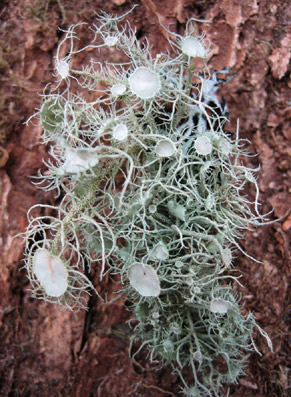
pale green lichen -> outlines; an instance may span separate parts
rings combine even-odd
[[[26,265],[34,296],[72,308],[85,306],[83,292],[94,288],[84,273],[100,263],[100,280],[106,272],[121,276],[121,293],[127,293],[137,323],[132,341],[141,340],[140,349],[146,346],[152,359],[157,358],[164,364],[170,364],[181,377],[185,394],[189,396],[218,396],[224,383],[235,382],[245,366],[246,352],[256,349],[251,335],[256,328],[270,341],[256,323],[253,314],[244,315],[231,283],[237,279],[229,273],[235,248],[241,250],[237,241],[251,225],[258,225],[265,219],[258,212],[258,194],[255,203],[256,215],[251,212],[249,203],[242,190],[248,181],[259,191],[251,170],[242,165],[240,158],[244,155],[238,135],[232,140],[224,130],[225,113],[215,94],[218,87],[217,75],[209,75],[206,63],[209,46],[205,46],[204,37],[194,37],[193,21],[189,21],[184,38],[178,35],[170,44],[175,55],[161,54],[152,59],[148,44],[141,44],[136,39],[134,30],[121,18],[103,14],[95,25],[92,42],[82,49],[76,46],[78,25],[72,26],[67,32],[57,52],[56,66],[59,78],[56,85],[44,98],[39,114],[43,129],[43,141],[51,147],[51,159],[47,164],[49,172],[37,177],[46,190],[55,189],[63,196],[59,207],[41,206],[45,215],[33,218],[34,207],[29,213],[29,223],[26,235]],[[44,251],[47,258],[54,258],[64,266],[63,283],[67,287],[50,294],[35,270],[35,256]],[[129,62],[120,64],[90,62],[80,70],[71,69],[72,60],[82,51],[99,49],[107,46],[122,52]],[[183,368],[192,368],[193,380],[189,386],[184,378]],[[68,41],[71,49],[65,59],[59,59],[62,47]],[[204,59],[205,67],[201,68],[195,56]],[[100,81],[104,88],[100,97],[97,86]],[[78,91],[72,88],[77,83]]]

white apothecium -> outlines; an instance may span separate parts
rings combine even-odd
[[[212,144],[210,140],[207,136],[199,136],[195,141],[194,146],[198,154],[203,155],[207,155],[211,153],[212,149]]]
[[[126,125],[124,124],[118,124],[113,130],[112,134],[113,138],[119,141],[121,141],[125,140],[128,136],[128,129]]]
[[[120,83],[113,85],[110,90],[111,90],[112,95],[118,97],[116,96],[120,96],[124,94],[126,90],[126,86],[123,84]]]
[[[63,60],[58,63],[56,68],[58,73],[61,77],[63,79],[67,78],[69,74],[69,66],[67,62]]]
[[[158,74],[144,67],[139,67],[133,72],[129,78],[129,82],[130,88],[133,93],[140,98],[145,99],[149,99],[154,97],[159,92],[160,88],[160,80]]]
[[[118,39],[116,36],[107,36],[104,40],[104,44],[109,47],[111,47],[115,45],[116,43],[117,45]]]
[[[211,300],[210,310],[211,312],[219,314],[227,314],[227,313],[232,307],[232,303],[228,301],[218,298]]]
[[[169,257],[169,253],[167,247],[163,242],[159,242],[154,248],[151,254],[151,257],[155,260],[163,261],[167,259]]]
[[[151,297],[149,296],[155,297],[159,295],[161,290],[160,287],[160,282],[156,272],[153,268],[145,264],[141,263],[135,263],[129,268],[128,272],[128,276],[131,286],[141,295],[145,297]]]
[[[64,163],[60,169],[66,173],[79,173],[97,165],[99,160],[97,154],[94,150],[82,149],[67,149],[66,154],[66,159]]]
[[[35,252],[34,256],[33,267],[33,271],[38,280],[48,295],[54,297],[58,297],[64,294],[68,287],[68,272],[64,264],[59,257],[54,256],[50,254],[50,252],[45,249],[40,248]]]
[[[198,37],[192,36],[186,36],[182,41],[181,46],[182,52],[186,55],[190,57],[197,58],[204,58],[206,57],[208,53],[208,49],[204,47],[203,41]]]
[[[158,142],[155,149],[157,155],[162,158],[169,157],[173,156],[175,154],[176,150],[175,144],[170,140],[162,140]]]

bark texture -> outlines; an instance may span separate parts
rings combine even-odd
[[[291,322],[290,289],[287,284],[290,280],[291,200],[291,112],[290,91],[291,8],[288,0],[146,0],[137,1],[113,0],[104,2],[100,0],[6,0],[0,4],[0,67],[1,71],[0,100],[0,224],[1,239],[0,272],[0,395],[5,396],[99,396],[103,397],[138,396],[158,397],[179,395],[179,381],[168,368],[158,371],[159,363],[148,363],[145,352],[132,361],[128,354],[130,331],[126,323],[131,314],[124,309],[122,299],[106,307],[94,297],[89,299],[89,312],[69,313],[49,304],[31,299],[25,272],[21,270],[23,245],[20,237],[12,238],[26,229],[26,211],[35,203],[55,203],[54,193],[45,193],[33,186],[28,176],[36,174],[47,154],[46,149],[40,142],[41,128],[36,124],[23,124],[41,103],[39,94],[52,79],[56,49],[64,33],[57,28],[65,29],[73,23],[84,22],[93,23],[97,12],[103,11],[121,15],[135,3],[140,4],[128,17],[139,38],[147,37],[152,45],[154,54],[165,50],[167,41],[158,19],[170,29],[182,34],[187,20],[191,17],[213,21],[196,24],[198,32],[204,31],[212,44],[213,55],[209,64],[212,71],[230,66],[237,77],[221,88],[220,92],[225,98],[230,110],[229,132],[236,130],[237,117],[240,119],[240,136],[249,140],[248,147],[253,156],[247,160],[254,168],[260,166],[261,212],[266,213],[275,208],[269,219],[284,218],[275,224],[247,233],[242,245],[247,252],[262,262],[256,263],[245,257],[236,257],[236,266],[242,271],[244,288],[240,290],[246,303],[246,310],[254,311],[260,325],[269,333],[274,345],[274,353],[270,352],[262,339],[256,339],[263,356],[253,354],[250,358],[245,377],[240,379],[239,384],[230,387],[230,396],[287,396],[290,391],[290,342],[288,331]],[[98,286],[98,279],[93,274],[92,279],[101,295],[107,292],[112,298],[118,286],[108,279]],[[84,26],[81,42],[86,39]],[[250,198],[256,193],[249,191]]]

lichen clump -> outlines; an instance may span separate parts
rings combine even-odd
[[[237,131],[233,140],[225,130],[226,110],[215,95],[219,85],[216,73],[210,76],[206,61],[209,51],[202,36],[196,38],[193,20],[187,24],[184,38],[171,32],[171,52],[153,58],[147,43],[141,44],[124,18],[115,18],[103,13],[98,19],[92,41],[83,49],[76,47],[78,26],[72,26],[67,32],[58,50],[56,59],[57,83],[49,93],[45,93],[39,114],[43,129],[43,143],[50,145],[51,158],[47,163],[49,172],[38,176],[40,185],[46,189],[55,189],[63,197],[58,207],[42,206],[42,216],[35,217],[31,208],[26,236],[26,265],[34,296],[72,308],[86,307],[85,293],[94,288],[84,273],[99,265],[101,281],[106,272],[121,278],[120,291],[127,294],[136,320],[132,341],[141,340],[140,348],[147,347],[151,359],[159,359],[163,365],[170,364],[180,376],[184,393],[190,396],[218,396],[224,383],[235,382],[243,372],[247,352],[255,348],[252,337],[255,327],[267,337],[256,323],[253,314],[243,315],[238,297],[231,283],[237,279],[231,275],[234,250],[241,250],[237,241],[250,226],[260,224],[263,218],[259,213],[256,199],[254,215],[242,190],[247,182],[257,185],[251,170],[242,165],[240,158],[244,155]],[[100,63],[92,60],[80,70],[72,67],[75,57],[89,49],[97,52],[105,47],[122,53],[127,61],[120,64]],[[61,280],[49,289],[42,268],[53,277],[60,273]],[[182,370],[191,367],[193,375],[190,384],[186,382]],[[65,59],[59,59],[60,49],[68,43],[70,51]]]

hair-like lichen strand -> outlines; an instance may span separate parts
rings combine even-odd
[[[225,384],[235,382],[243,374],[248,353],[255,350],[253,332],[259,332],[272,345],[267,335],[257,324],[252,314],[243,314],[241,300],[235,291],[235,284],[240,282],[237,273],[233,273],[236,251],[244,252],[239,243],[245,231],[266,222],[266,216],[259,213],[259,188],[254,172],[243,164],[242,159],[247,156],[237,130],[232,134],[225,131],[228,114],[227,106],[219,101],[216,92],[220,84],[228,81],[229,68],[211,74],[207,65],[211,45],[203,35],[197,36],[195,18],[187,23],[184,36],[166,30],[171,50],[153,57],[148,41],[138,42],[135,31],[125,19],[127,14],[117,18],[103,13],[88,31],[88,40],[82,48],[78,39],[78,31],[87,27],[85,23],[74,25],[65,32],[56,54],[56,83],[46,87],[42,105],[36,116],[41,122],[43,143],[49,146],[49,158],[44,163],[48,170],[35,176],[35,185],[46,190],[55,190],[59,197],[59,206],[37,204],[28,211],[28,226],[25,235],[25,264],[33,296],[72,310],[87,307],[87,294],[96,289],[89,279],[96,268],[102,283],[106,274],[117,275],[120,282],[119,296],[126,294],[133,313],[131,351],[134,357],[146,346],[150,360],[160,360],[161,366],[170,365],[180,377],[182,390],[186,396],[219,396]],[[119,52],[121,63],[100,62],[100,56],[108,49]],[[244,190],[247,184],[252,185],[255,192],[254,202],[249,201]],[[79,69],[75,61],[82,52],[85,60]],[[192,379],[184,374],[192,371]],[[67,56],[61,59],[65,47]]]

